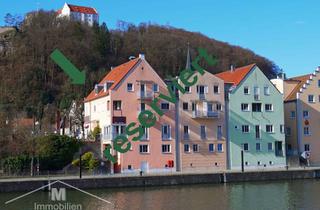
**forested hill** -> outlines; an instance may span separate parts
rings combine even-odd
[[[11,40],[11,53],[2,53],[0,59],[0,107],[12,107],[17,111],[26,110],[31,115],[41,119],[50,112],[45,110],[49,105],[54,110],[66,110],[73,99],[81,101],[84,97],[105,74],[109,72],[111,67],[127,61],[130,56],[136,56],[141,52],[145,53],[146,59],[158,73],[163,78],[177,75],[185,66],[187,50],[187,43],[189,43],[192,57],[196,56],[198,47],[204,48],[218,59],[218,64],[207,69],[214,74],[230,68],[231,64],[237,67],[252,63],[256,63],[269,77],[275,73],[276,69],[274,64],[265,58],[257,55],[249,50],[211,39],[199,33],[188,32],[184,30],[171,27],[148,24],[141,24],[137,26],[131,24],[123,23],[115,30],[109,31],[106,24],[91,27],[78,23],[56,18],[55,12],[41,12],[29,14]],[[85,86],[77,86],[71,85],[66,75],[53,63],[49,57],[52,51],[57,48],[80,69],[86,71],[87,78]],[[51,115],[50,119],[55,120]]]

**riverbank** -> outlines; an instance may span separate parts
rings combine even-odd
[[[283,180],[306,179],[315,179],[320,178],[320,168],[295,168],[297,169],[281,170],[259,171],[248,171],[243,173],[235,171],[211,173],[178,173],[178,172],[170,174],[148,174],[141,176],[128,175],[128,176],[121,175],[117,176],[85,176],[81,179],[78,177],[41,177],[4,179],[0,179],[0,192],[9,192],[30,191],[39,188],[48,184],[48,180],[52,181],[57,180],[61,180],[78,188],[85,189],[114,188],[161,186],[178,185],[201,184],[211,184],[228,183],[239,182],[260,181]]]

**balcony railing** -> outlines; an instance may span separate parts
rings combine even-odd
[[[259,101],[260,99],[260,94],[254,94],[254,100]]]
[[[215,111],[205,111],[195,110],[194,112],[193,110],[192,117],[193,118],[219,118],[219,112]]]
[[[275,153],[276,156],[281,157],[283,156],[283,150],[276,150]]]
[[[170,140],[171,139],[171,135],[169,134],[162,134],[162,139],[165,140]]]
[[[110,134],[102,135],[102,138],[103,142],[107,142],[112,141],[118,136],[123,135],[124,134],[112,133]]]
[[[137,93],[138,99],[153,99],[154,97],[154,93],[150,91],[146,91],[142,92],[139,92]]]
[[[205,100],[206,98],[204,93],[200,93],[198,94],[199,100]]]
[[[184,141],[185,140],[189,140],[190,136],[189,134],[184,133],[183,136]]]

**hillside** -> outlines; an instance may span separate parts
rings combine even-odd
[[[29,117],[34,117],[42,123],[49,124],[54,122],[56,111],[67,112],[72,100],[76,100],[80,103],[95,85],[112,67],[127,61],[130,56],[136,56],[141,52],[145,53],[146,58],[162,78],[174,76],[185,67],[187,48],[187,43],[190,43],[192,57],[196,57],[196,49],[200,47],[205,48],[218,59],[218,65],[207,69],[214,74],[229,69],[230,65],[240,66],[255,62],[270,77],[276,73],[276,66],[266,58],[259,56],[248,50],[209,38],[199,33],[195,33],[171,27],[146,24],[141,24],[137,26],[123,22],[118,29],[109,31],[105,23],[91,28],[82,24],[61,19],[57,19],[54,12],[41,11],[37,13],[30,13],[27,19],[11,39],[12,53],[2,53],[0,59],[0,111],[7,111],[9,118],[15,117],[12,113],[27,112]],[[66,75],[48,58],[52,51],[57,48],[79,68],[86,71],[87,77],[86,86],[77,86],[71,85]]]

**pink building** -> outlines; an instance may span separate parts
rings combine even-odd
[[[167,87],[163,80],[159,76],[145,59],[141,53],[139,57],[112,69],[85,99],[85,118],[86,136],[98,125],[102,129],[101,142],[101,153],[107,145],[113,145],[113,140],[116,136],[124,133],[126,126],[132,122],[138,122],[138,116],[141,110],[152,110],[149,106],[150,102],[161,93],[168,94]],[[109,162],[108,166],[111,172],[131,172],[139,170],[148,171],[163,171],[174,170],[175,164],[175,140],[174,125],[175,109],[174,104],[171,104],[166,101],[160,101],[159,106],[165,114],[161,117],[157,116],[157,120],[156,125],[147,129],[142,141],[132,142],[133,135],[128,137],[132,144],[131,149],[127,152],[122,154],[116,151],[112,151],[117,160],[116,164]]]

